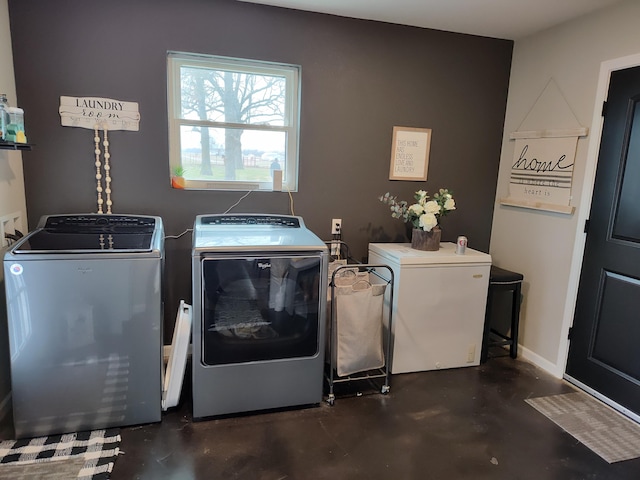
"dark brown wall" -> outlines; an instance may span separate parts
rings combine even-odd
[[[343,237],[358,260],[366,257],[368,241],[406,241],[404,224],[392,218],[376,197],[388,191],[410,201],[414,190],[453,189],[459,210],[445,219],[443,241],[454,241],[459,234],[467,235],[470,247],[488,252],[513,42],[222,0],[28,0],[9,0],[18,99],[25,112],[27,134],[35,149],[23,154],[29,222],[32,228],[42,214],[95,211],[93,131],[60,126],[59,96],[95,96],[138,102],[141,116],[140,132],[112,132],[111,141],[114,212],[161,215],[168,235],[175,235],[191,227],[196,214],[223,212],[243,195],[239,192],[179,191],[170,188],[168,159],[166,86],[166,52],[175,50],[290,63],[302,65],[302,95],[299,192],[293,193],[295,211],[320,238],[330,239],[330,218],[343,218]],[[432,128],[433,133],[427,182],[388,181],[392,126]],[[190,299],[190,234],[177,240],[167,239],[167,319],[172,321],[179,298]],[[253,192],[233,212],[289,213],[289,196],[285,193]]]

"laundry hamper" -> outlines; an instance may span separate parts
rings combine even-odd
[[[334,384],[358,380],[385,379],[380,392],[386,394],[390,389],[390,350],[392,342],[384,338],[391,330],[391,310],[392,300],[385,293],[393,281],[393,272],[387,265],[361,264],[348,264],[344,261],[330,262],[329,307],[326,311],[330,312],[327,357],[330,362],[327,377],[329,387],[328,404],[333,405],[335,401]],[[390,272],[384,277],[377,272],[381,269],[386,269]],[[383,316],[383,308],[389,308],[388,317]],[[389,288],[388,294],[393,296],[393,288]]]

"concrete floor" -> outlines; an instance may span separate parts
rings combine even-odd
[[[362,397],[336,390],[338,396],[334,406],[323,403],[314,407],[213,419],[192,422],[188,394],[177,408],[164,414],[161,424],[122,428],[121,454],[115,464],[111,480],[147,479],[151,480],[232,479],[262,480],[383,479],[529,479],[533,480],[604,479],[640,479],[640,459],[608,464],[526,403],[525,398],[571,392],[574,388],[523,361],[500,357],[476,367],[396,375],[392,376],[391,391],[387,396],[362,384]]]

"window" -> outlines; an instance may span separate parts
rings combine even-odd
[[[299,95],[299,66],[199,55],[170,52],[168,56],[168,100],[170,163],[172,176],[178,174],[184,178],[184,187],[196,189],[239,190],[273,190],[274,170],[282,170],[282,189],[292,191],[297,191]]]

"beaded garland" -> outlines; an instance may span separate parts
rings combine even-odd
[[[100,125],[96,123],[94,127],[95,159],[96,175],[95,175],[97,186],[96,185],[97,197],[97,214],[105,214],[103,206],[106,203],[106,213],[111,215],[112,211],[111,189],[110,160],[108,132],[106,125],[102,125],[103,135],[103,139],[102,144],[104,148],[104,166],[101,161],[100,139],[99,134]],[[103,190],[102,180],[103,176],[101,172],[101,167],[104,167],[105,186]],[[102,192],[106,193],[106,202],[103,199]]]
[[[104,131],[104,137],[103,144],[105,152],[104,153],[105,187],[107,209],[107,213],[110,214],[112,213],[111,209],[112,205],[111,194],[111,187],[110,164],[110,157],[109,148],[108,131],[105,124]]]
[[[101,165],[100,156],[101,154],[100,145],[99,128],[97,123],[94,128],[95,158],[96,175],[95,176],[97,183],[97,213],[102,214],[103,210],[102,206],[103,204],[102,193],[103,189],[101,183]]]

